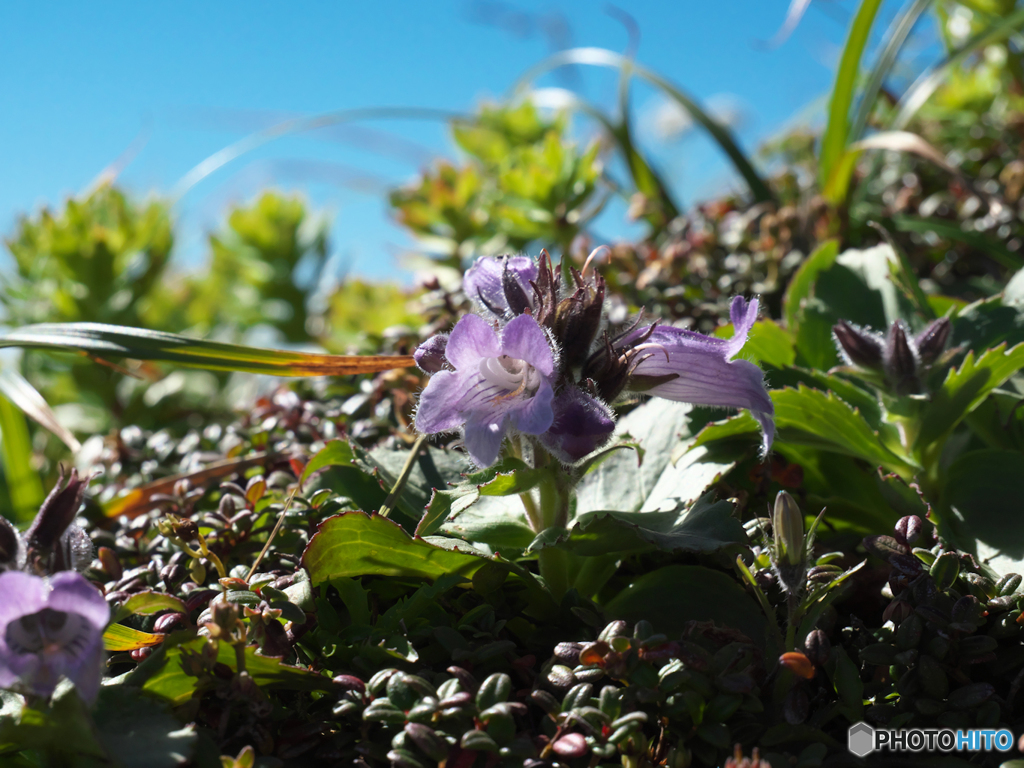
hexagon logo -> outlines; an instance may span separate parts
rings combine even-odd
[[[866,723],[862,722],[850,727],[848,731],[848,751],[859,757],[863,757],[874,751],[874,729]]]

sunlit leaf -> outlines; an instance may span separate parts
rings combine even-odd
[[[446,574],[457,574],[468,578],[488,560],[482,556],[463,553],[456,548],[446,549],[410,536],[396,523],[377,515],[371,516],[357,511],[344,513],[325,520],[311,539],[303,555],[303,563],[310,575],[311,582],[316,585],[338,578],[373,575],[434,579]]]
[[[160,634],[154,634],[131,628],[121,624],[112,624],[105,631],[103,636],[104,648],[109,651],[127,651],[145,647],[158,645],[164,641],[166,635]]]

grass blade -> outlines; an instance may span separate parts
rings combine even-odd
[[[9,495],[12,507],[11,518],[14,523],[27,523],[34,518],[45,495],[39,475],[31,465],[32,448],[27,426],[23,413],[5,397],[0,397],[0,458],[2,462]]]
[[[17,371],[8,369],[0,371],[0,392],[26,415],[57,436],[74,454],[82,447],[74,434],[60,423],[56,415],[40,393]]]
[[[895,110],[895,114],[890,123],[891,129],[902,130],[937,89],[951,69],[987,46],[1004,41],[1024,27],[1024,8],[1020,8],[968,40],[962,46],[951,53],[941,62],[921,75],[911,86],[900,100]]]
[[[877,13],[882,0],[862,0],[850,29],[837,72],[830,99],[827,125],[823,136],[819,158],[819,183],[823,190],[831,187],[830,182],[834,173],[840,169],[849,138],[849,116],[862,56]]]
[[[413,357],[408,355],[382,356],[341,356],[256,348],[192,338],[163,332],[94,323],[32,324],[0,335],[0,347],[36,348],[82,353],[92,357],[115,357],[176,363],[183,366],[226,371],[235,371],[291,377],[364,374],[411,366],[415,364]]]
[[[848,134],[851,140],[856,140],[862,137],[878,95],[906,40],[913,28],[933,0],[914,0],[890,26],[882,51],[874,65],[863,89],[859,103]]]
[[[625,56],[603,48],[587,47],[560,51],[527,70],[513,87],[513,93],[518,94],[528,90],[533,82],[542,75],[557,68],[574,65],[596,66],[617,69],[627,66],[633,70],[633,74],[660,89],[687,111],[696,122],[702,126],[725,153],[748,185],[757,202],[773,200],[773,195],[750,161],[736,143],[730,131],[704,111],[696,102],[680,89],[657,74],[638,65]]]

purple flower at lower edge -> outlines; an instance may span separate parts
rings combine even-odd
[[[499,334],[489,322],[476,315],[468,315],[459,320],[448,339],[443,355],[454,370],[442,370],[432,376],[421,396],[415,422],[417,430],[425,434],[463,430],[466,449],[474,462],[483,468],[496,462],[504,435],[510,426],[525,434],[538,435],[548,431],[553,421],[551,379],[555,371],[555,358],[546,334],[530,315],[513,317]]]
[[[727,340],[668,326],[645,327],[634,330],[623,339],[626,344],[633,343],[644,355],[633,369],[629,388],[657,397],[699,405],[748,409],[760,425],[763,433],[763,451],[767,453],[774,439],[774,408],[765,386],[763,372],[750,361],[733,359],[742,348],[757,317],[758,303],[756,299],[748,302],[741,297],[734,297],[730,309],[735,334]]]
[[[102,639],[104,628],[110,617],[110,608],[102,595],[83,575],[66,570],[46,579],[21,572],[7,571],[0,575],[0,688],[16,687],[41,696],[51,696],[61,677],[67,677],[75,686],[82,699],[90,703],[97,695],[103,671],[104,651]]]

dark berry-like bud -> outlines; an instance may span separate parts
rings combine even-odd
[[[828,659],[831,649],[830,641],[825,633],[821,629],[817,629],[810,632],[805,640],[804,645],[805,654],[810,661],[817,666],[823,666]]]
[[[916,515],[910,515],[902,518],[897,522],[894,532],[894,538],[904,545],[911,545],[918,541],[924,529],[924,523],[922,519]]]
[[[849,364],[870,369],[880,369],[883,361],[884,344],[878,334],[866,329],[862,329],[841,319],[833,328],[833,334],[842,354]]]

